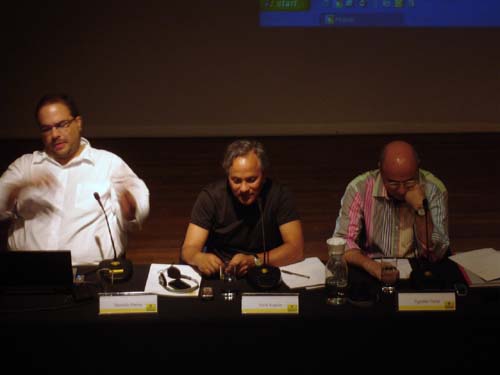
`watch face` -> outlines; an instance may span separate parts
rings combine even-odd
[[[425,216],[425,209],[421,208],[417,210],[417,214],[420,216]]]
[[[262,260],[261,260],[256,256],[254,257],[255,265],[257,266],[261,266],[262,264]]]

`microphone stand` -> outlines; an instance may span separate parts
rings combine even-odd
[[[281,281],[281,272],[279,268],[268,264],[268,252],[266,247],[264,223],[264,217],[262,209],[261,199],[259,197],[258,201],[258,205],[260,216],[262,234],[264,255],[264,260],[262,265],[253,267],[248,270],[247,275],[247,279],[249,283],[258,289],[265,290],[273,289],[280,285]]]
[[[107,281],[112,283],[119,282],[125,282],[131,278],[133,269],[132,262],[124,257],[122,258],[118,258],[107,215],[104,208],[99,195],[97,192],[94,192],[94,197],[103,211],[108,230],[110,237],[114,255],[114,259],[105,259],[99,263],[98,272],[102,272],[103,276]]]
[[[423,259],[418,255],[418,251],[416,249],[415,251],[416,269],[412,270],[410,278],[414,287],[419,290],[427,290],[440,289],[441,285],[440,280],[436,278],[433,272],[433,267],[428,259]],[[428,219],[429,212],[428,203],[427,199],[423,199],[423,207],[425,211],[425,247],[428,251],[430,240],[429,240],[428,223],[429,217]]]

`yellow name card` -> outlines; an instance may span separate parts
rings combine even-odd
[[[99,294],[99,315],[118,314],[127,314],[150,313],[157,313],[158,311],[157,295],[143,292],[125,292],[121,293]]]
[[[298,293],[288,293],[284,294],[272,293],[243,293],[241,303],[242,314],[290,314],[295,315],[299,314],[299,297]]]
[[[456,302],[455,293],[449,292],[444,292],[440,293],[398,293],[398,303],[399,311],[456,311]]]

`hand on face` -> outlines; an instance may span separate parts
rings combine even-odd
[[[414,209],[416,210],[423,207],[423,202],[425,198],[425,193],[424,186],[420,184],[418,184],[413,187],[407,191],[404,197],[405,201]]]

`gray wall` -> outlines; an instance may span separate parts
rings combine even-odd
[[[86,135],[90,137],[122,137],[333,134],[482,132],[500,132],[500,68],[499,29],[260,29],[258,23],[258,2],[247,0],[166,0],[149,2],[129,1],[94,1],[33,3],[20,1],[7,13],[8,23],[3,25],[2,42],[7,50],[2,81],[2,113],[6,121],[0,128],[0,138],[38,137],[33,110],[37,99],[47,91],[66,91],[75,97],[84,116]]]

